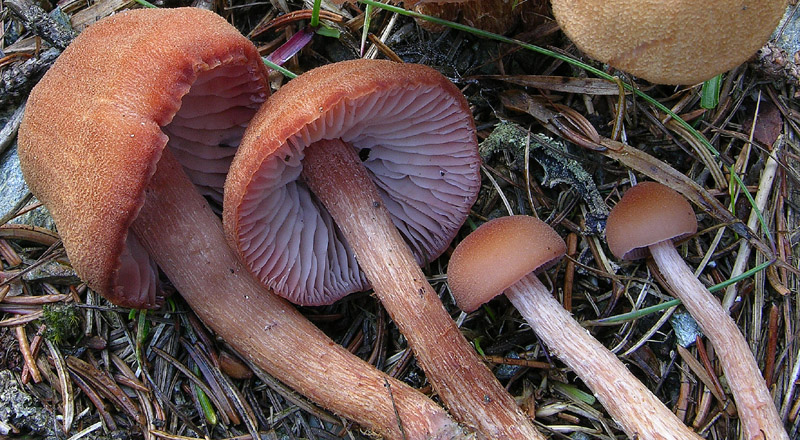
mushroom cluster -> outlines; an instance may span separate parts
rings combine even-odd
[[[434,388],[458,421],[475,427],[489,438],[520,439],[542,438],[460,332],[418,265],[440,256],[464,221],[480,185],[476,134],[471,112],[461,92],[441,74],[426,66],[375,60],[352,60],[316,68],[287,83],[259,109],[244,136],[226,181],[223,219],[231,246],[237,248],[246,265],[260,280],[290,300],[302,304],[328,304],[353,291],[371,286],[406,339]]]
[[[559,235],[546,223],[530,216],[509,216],[495,219],[483,224],[459,243],[451,257],[448,268],[448,283],[460,308],[466,312],[471,312],[503,292],[524,318],[534,332],[555,355],[566,363],[586,384],[630,438],[661,440],[700,440],[699,436],[686,426],[629,371],[618,358],[593,337],[570,316],[538,278],[537,273],[558,262],[566,253],[566,245]]]
[[[744,62],[766,43],[787,7],[787,0],[719,0],[712,2],[701,2],[681,0],[654,1],[648,0],[552,0],[553,14],[564,32],[580,49],[593,58],[654,83],[693,85],[707,80]]]
[[[134,10],[121,13],[90,26],[73,41],[31,93],[19,133],[19,155],[24,175],[33,193],[48,207],[60,231],[65,249],[77,273],[95,290],[115,303],[131,307],[152,307],[158,305],[158,268],[163,271],[201,320],[249,360],[290,386],[329,409],[391,439],[459,439],[465,435],[444,410],[413,388],[380,372],[332,341],[286,302],[271,293],[249,275],[226,242],[220,221],[201,194],[217,201],[232,156],[250,119],[269,94],[266,70],[255,47],[231,25],[213,12],[192,8]]]
[[[19,159],[31,191],[50,209],[74,268],[90,287],[118,305],[148,309],[160,305],[159,275],[162,271],[205,324],[252,362],[321,405],[390,439],[449,439],[472,438],[443,409],[419,392],[375,369],[330,340],[278,294],[300,305],[331,304],[349,293],[372,287],[405,337],[435,389],[456,419],[490,439],[543,439],[464,338],[419,267],[442,254],[463,223],[481,185],[475,128],[466,99],[452,83],[430,67],[365,60],[338,63],[313,70],[288,83],[269,99],[266,70],[255,47],[221,17],[197,8],[131,10],[96,23],[76,38],[31,93],[19,134]],[[450,285],[461,307],[470,312],[503,290],[545,343],[582,377],[629,436],[652,439],[697,439],[609,352],[568,316],[536,277],[536,271],[561,259],[565,244],[547,225],[528,217],[510,217],[483,225],[456,249],[450,263]],[[609,246],[621,256],[647,245],[676,291],[692,291],[683,301],[715,344],[749,438],[787,439],[751,354],[730,318],[715,311],[696,280],[679,267],[671,236],[634,245],[612,244],[618,213],[609,216]],[[614,208],[622,213],[627,199],[672,200],[671,195],[634,196],[651,185],[640,184]],[[513,257],[495,271],[499,278],[488,277],[484,261],[501,255]],[[692,234],[691,208],[678,216],[686,222],[674,235]],[[208,202],[224,205],[224,228]],[[622,235],[637,236],[624,225]]]

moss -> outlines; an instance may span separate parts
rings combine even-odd
[[[47,329],[45,333],[46,338],[56,344],[61,344],[79,335],[81,321],[80,314],[76,305],[72,304],[51,304],[43,306],[43,314],[42,321],[47,325]]]

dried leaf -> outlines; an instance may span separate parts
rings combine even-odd
[[[50,340],[44,340],[47,346],[56,369],[62,394],[63,414],[63,430],[65,434],[69,434],[74,417],[74,395],[72,385],[72,381],[68,379],[67,368],[63,356],[56,346]]]
[[[619,95],[620,89],[618,85],[603,79],[595,78],[580,78],[557,76],[535,75],[483,75],[471,77],[471,79],[480,79],[497,80],[526,87],[531,87],[539,89],[558,92],[588,94],[591,95]]]
[[[75,373],[83,378],[129,416],[140,425],[144,425],[145,421],[141,412],[138,407],[107,374],[99,370],[92,365],[80,359],[70,355],[66,360],[68,368]]]
[[[783,127],[783,117],[777,106],[770,100],[763,100],[759,106],[759,111],[755,127],[752,131],[754,140],[762,145],[770,147],[775,143],[782,131]],[[753,121],[752,117],[746,119],[743,128],[744,131],[749,133],[752,127]]]

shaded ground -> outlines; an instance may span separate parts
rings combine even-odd
[[[724,76],[720,104],[711,110],[699,107],[700,87],[653,86],[620,76],[683,117],[720,152],[710,156],[694,135],[647,102],[627,94],[621,117],[616,83],[582,80],[586,73],[559,60],[462,32],[429,33],[410,19],[377,10],[369,30],[383,39],[389,51],[377,55],[432,65],[456,83],[470,100],[482,144],[484,187],[457,241],[485,219],[510,214],[534,214],[554,226],[570,246],[569,257],[542,277],[564,305],[606,346],[614,350],[648,387],[694,429],[708,438],[737,438],[738,422],[727,398],[724,377],[715,366],[713,348],[706,343],[681,307],[635,315],[628,312],[664,303],[672,298],[650,263],[621,263],[608,252],[603,236],[605,216],[633,179],[663,181],[693,200],[716,200],[719,205],[697,210],[701,231],[681,244],[680,250],[692,267],[702,266],[701,280],[709,287],[774,259],[772,266],[717,292],[720,297],[741,297],[731,312],[750,343],[792,437],[797,435],[800,404],[795,387],[798,380],[797,228],[797,114],[794,58],[773,45],[761,54],[763,61],[744,65]],[[142,314],[113,307],[78,281],[53,235],[39,229],[32,232],[8,225],[0,228],[0,349],[0,389],[14,392],[0,394],[0,435],[69,438],[84,435],[126,438],[248,438],[247,418],[264,438],[368,438],[369,434],[307,402],[264,373],[251,370],[219,340],[207,332],[175,294],[163,309]],[[446,285],[448,253],[424,269],[447,308],[519,403],[554,438],[625,438],[576,376],[550,355],[513,308],[501,297],[468,316],[457,311]],[[407,350],[405,342],[372,294],[355,294],[332,306],[302,310],[337,342],[371,363],[431,395],[432,390]],[[272,21],[283,14],[308,6],[277,1],[270,3],[234,3],[214,7],[246,34],[261,28],[253,38],[266,56],[307,21]],[[284,66],[297,74],[319,65],[358,56],[364,7],[346,6],[335,12],[343,22],[327,24],[341,33],[338,39],[319,35]],[[36,60],[36,42],[11,14],[4,17],[3,104],[9,119],[27,88],[5,80]],[[536,15],[510,32],[515,38],[580,57],[548,18]],[[62,4],[77,30],[94,18],[133,5],[121,0],[103,0],[89,8],[74,1]],[[214,407],[184,371],[195,371],[207,390],[222,390],[217,401],[236,393],[247,408]],[[749,227],[752,205],[729,176],[733,169],[753,197],[764,196],[761,208],[769,235],[756,224]],[[33,351],[42,379],[34,385],[22,353]],[[14,200],[0,207],[0,214],[27,210],[35,201],[13,208]],[[615,149],[601,148],[599,138],[612,138],[625,142]],[[37,422],[12,403],[24,400]],[[720,383],[704,383],[700,378],[707,369]],[[272,74],[274,88],[286,81],[279,73]],[[43,226],[41,218],[22,221]],[[557,79],[522,75],[553,75]],[[618,120],[625,130],[614,130]]]

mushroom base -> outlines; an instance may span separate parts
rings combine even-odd
[[[785,440],[789,438],[749,346],[732,318],[725,312],[720,303],[695,276],[678,253],[670,239],[648,247],[661,272],[678,297],[713,345],[735,402],[743,428],[745,439],[752,440],[762,439]]]
[[[658,440],[701,440],[699,436],[686,426],[631,373],[617,357],[579,325],[551,294],[533,272],[506,289],[506,296],[526,320],[536,334],[554,354],[571,368],[593,392],[604,407],[630,438]]]

